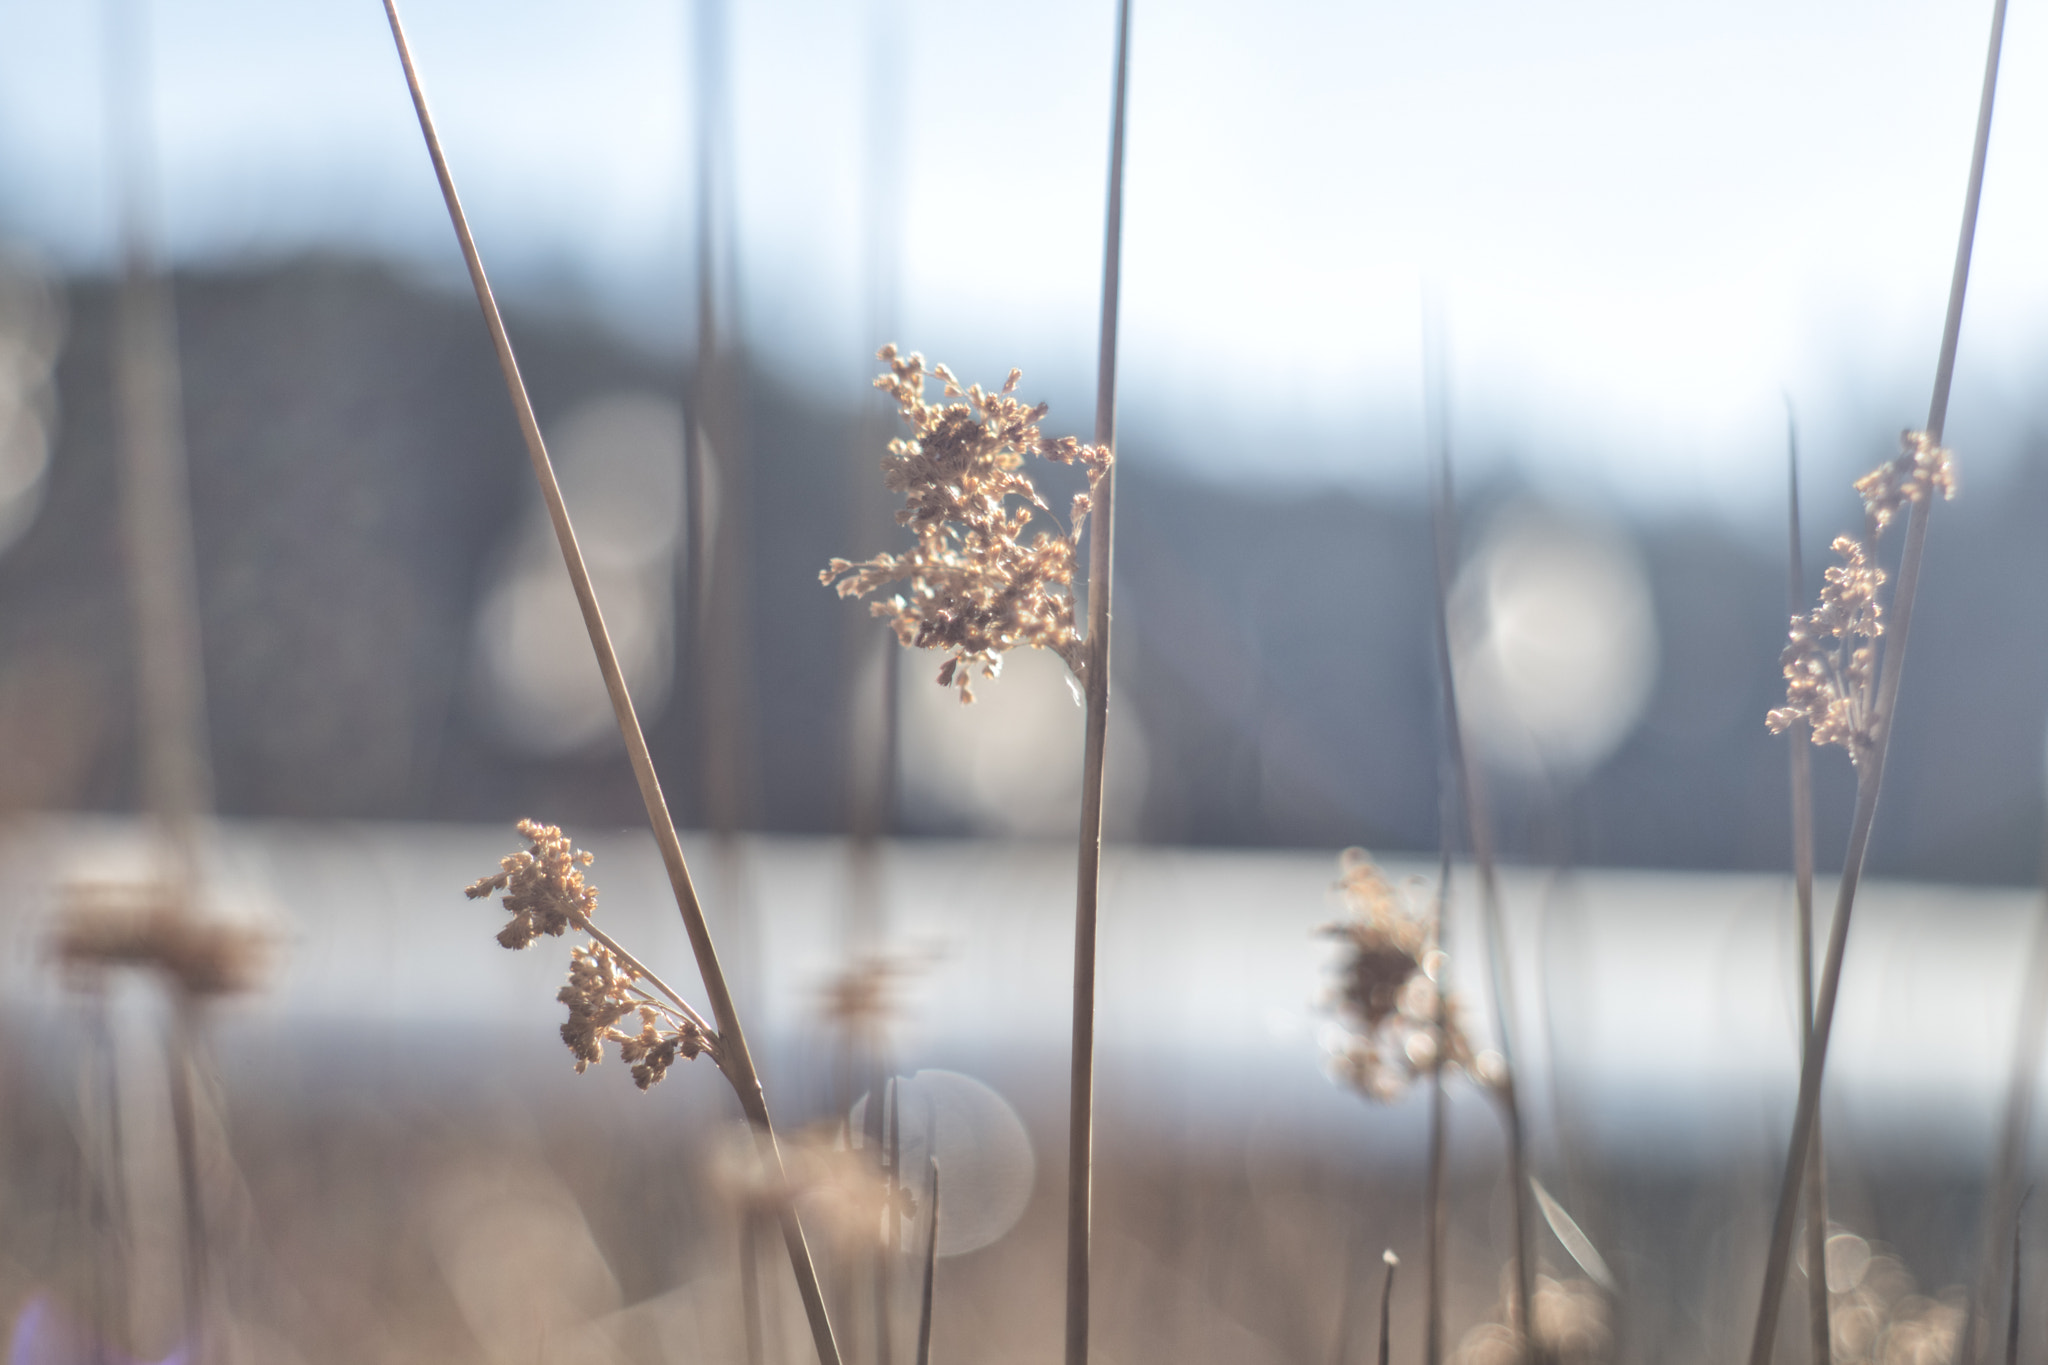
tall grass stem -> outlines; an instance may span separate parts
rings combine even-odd
[[[1809,1043],[1814,1009],[1815,976],[1813,911],[1814,855],[1810,728],[1803,720],[1789,728],[1789,775],[1800,998],[1800,1043],[1802,1058]],[[1813,1365],[1830,1365],[1833,1355],[1829,1292],[1826,1273],[1826,1245],[1829,1228],[1824,1153],[1820,1119],[1816,1113],[1814,1135],[1809,1147],[1805,1210],[1809,1334]],[[1796,418],[1787,399],[1788,505],[1788,613],[1796,618],[1806,609]]]
[[[2023,1314],[2022,1309],[2022,1260],[2021,1230],[2019,1216],[2020,1209],[2016,1208],[2012,1221],[2010,1294],[2004,1360],[2006,1365],[2018,1365],[2019,1343]]]
[[[1398,1259],[1390,1249],[1384,1254],[1385,1272],[1380,1302],[1377,1362],[1381,1365],[1390,1365],[1391,1347],[1391,1299]]]
[[[1515,1288],[1512,1326],[1525,1356],[1532,1354],[1531,1313],[1533,1278],[1529,1207],[1531,1194],[1522,1111],[1517,1097],[1513,1040],[1515,1014],[1490,823],[1478,770],[1462,734],[1447,607],[1457,559],[1448,414],[1448,381],[1441,353],[1441,325],[1429,352],[1438,393],[1432,443],[1432,528],[1435,568],[1435,621],[1445,754],[1457,791],[1465,829],[1480,881],[1482,919],[1488,943],[1489,967],[1497,1035],[1505,1075],[1494,1091],[1506,1132],[1511,1203],[1512,1269]],[[1444,1024],[1440,1001],[1439,1026]]]
[[[1086,726],[1077,882],[1071,1056],[1065,1347],[1066,1365],[1085,1365],[1089,1354],[1096,954],[1107,730],[1111,672],[1110,632],[1116,463],[1112,462],[1097,485],[1090,514],[1086,654]],[[1117,338],[1122,232],[1130,0],[1119,0],[1114,65],[1112,126],[1107,193],[1094,444],[1115,450]]]
[[[1424,1365],[1440,1365],[1444,1348],[1444,1303],[1448,1226],[1447,1151],[1448,1098],[1444,1065],[1450,1026],[1448,995],[1439,965],[1435,1006],[1435,1055],[1432,1061],[1425,1202],[1425,1322]],[[1448,962],[1448,907],[1450,903],[1460,791],[1454,745],[1446,743],[1439,756],[1439,870],[1433,930],[1441,962]],[[1447,374],[1442,319],[1434,293],[1426,297],[1424,325],[1425,395],[1429,419],[1432,457],[1442,471],[1448,469],[1449,414]],[[1447,612],[1437,613],[1438,667],[1448,677],[1450,662]],[[1442,595],[1447,599],[1450,567],[1440,543],[1435,566]]]
[[[429,154],[506,382],[531,461],[615,713],[630,762],[718,1027],[718,1060],[760,1142],[771,1175],[779,1186],[786,1174],[764,1094],[686,862],[586,566],[500,311],[483,267],[438,136],[394,0],[384,0],[387,16]],[[787,1199],[778,1203],[778,1216],[821,1365],[841,1365],[823,1294],[800,1221]]]
[[[2013,1273],[2017,1275],[2018,1209],[2024,1202],[2020,1189],[2028,1157],[2032,1119],[2048,1024],[2048,862],[2043,865],[2044,898],[2033,927],[1998,1146],[1987,1190],[1974,1310],[1965,1322],[1963,1345],[1957,1356],[1958,1365],[1974,1365],[1978,1358],[1977,1333],[1991,1321],[1999,1279],[1997,1258],[2010,1241],[2015,1259]]]
[[[1875,738],[1858,772],[1857,801],[1807,1045],[1802,1061],[1800,1089],[1777,1206],[1750,1357],[1751,1365],[1767,1365],[1771,1359],[1808,1152],[1816,1124],[1824,1068],[1855,897],[1862,875],[1884,775],[1933,501],[1929,499],[1908,504],[1905,540],[1885,641],[1874,711]],[[1926,429],[1929,442],[1940,444],[1950,395],[1987,154],[2006,11],[2006,0],[1995,0],[1965,203]]]
[[[919,1325],[916,1354],[916,1365],[930,1365],[935,1294],[935,1278],[940,1221],[940,1168],[936,1157],[928,1159],[928,1224],[924,1241],[924,1259],[921,1291]]]

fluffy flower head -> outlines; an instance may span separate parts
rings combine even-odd
[[[911,550],[857,562],[834,558],[819,578],[843,597],[862,597],[893,583],[903,589],[870,605],[874,615],[889,621],[901,644],[944,653],[937,680],[971,703],[973,670],[993,679],[1007,649],[1027,646],[1052,650],[1081,678],[1087,666],[1072,593],[1080,536],[1098,484],[1112,463],[1108,450],[1043,435],[1039,426],[1047,405],[1027,406],[1013,395],[1021,372],[1013,369],[999,393],[961,385],[944,364],[926,368],[922,355],[901,355],[892,344],[877,354],[889,367],[875,382],[894,399],[912,435],[892,441],[881,468],[888,488],[906,497],[896,519],[916,537]],[[1058,521],[1024,467],[1027,456],[1083,468],[1089,491],[1075,495],[1064,530],[1032,530],[1039,518]],[[935,378],[943,387],[940,401],[929,401],[925,388]]]

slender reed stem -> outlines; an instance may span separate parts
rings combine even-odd
[[[1385,1273],[1380,1304],[1379,1327],[1377,1365],[1390,1365],[1391,1325],[1390,1305],[1398,1258],[1392,1250],[1384,1252]]]
[[[1443,1063],[1443,1041],[1447,1035],[1447,1001],[1441,991],[1438,998],[1437,1038],[1439,1051],[1431,1070],[1429,1150],[1426,1183],[1426,1290],[1425,1365],[1439,1365],[1443,1347],[1443,1283],[1448,1225],[1446,1168],[1447,1164],[1447,1116],[1448,1102]]]
[[[894,1212],[896,1196],[903,1186],[901,1170],[900,1083],[892,1075],[877,1091],[871,1091],[869,1113],[881,1112],[872,1122],[886,1125],[885,1168],[885,1191],[892,1211],[887,1218],[883,1247],[876,1266],[876,1365],[893,1365],[894,1270],[902,1248],[902,1219]],[[872,1096],[885,1096],[884,1102],[878,1105]],[[883,1129],[878,1125],[874,1130],[879,1137]]]
[[[1455,559],[1451,464],[1447,423],[1441,411],[1435,424],[1432,523],[1435,564],[1435,622],[1446,757],[1459,794],[1466,831],[1480,880],[1482,918],[1487,937],[1492,994],[1504,1076],[1493,1092],[1506,1130],[1512,1217],[1514,1296],[1512,1325],[1525,1355],[1533,1355],[1530,1317],[1533,1285],[1529,1178],[1522,1114],[1516,1091],[1513,1040],[1515,1013],[1489,819],[1477,769],[1463,740],[1448,623],[1448,602]],[[1439,406],[1447,411],[1446,380],[1438,373]]]
[[[646,810],[718,1026],[720,1066],[758,1136],[771,1174],[778,1183],[784,1179],[783,1163],[763,1091],[641,728],[608,632],[499,309],[486,276],[431,116],[394,0],[384,0],[387,16],[429,154],[508,388],[541,493],[546,504]],[[816,1270],[796,1211],[785,1199],[777,1212],[821,1365],[839,1365],[840,1358]]]
[[[1117,468],[1113,460],[1095,489],[1089,521],[1088,619],[1085,672],[1087,713],[1077,881],[1071,1058],[1065,1357],[1067,1365],[1086,1365],[1089,1350],[1096,949],[1107,729],[1111,671],[1110,640],[1114,497]],[[1116,373],[1130,0],[1119,0],[1115,60],[1094,444],[1113,451],[1115,442]]]
[[[2006,1365],[2017,1365],[2022,1313],[2021,1285],[2022,1281],[2021,1232],[2019,1217],[2020,1208],[2015,1208],[2012,1235],[2010,1299],[2004,1360]],[[2026,1197],[2020,1201],[2023,1208]]]
[[[1966,1319],[1962,1347],[1956,1358],[1958,1365],[1974,1365],[1978,1357],[1977,1332],[1991,1320],[1998,1277],[1996,1259],[2009,1237],[2014,1247],[2013,1275],[2017,1277],[2018,1209],[2025,1202],[2018,1189],[2026,1166],[2037,1081],[2043,1058],[2044,1033],[2048,1033],[2048,863],[2043,863],[2044,901],[2034,923],[1998,1149],[1988,1190],[1984,1219],[1985,1230],[1978,1267],[1974,1312]],[[2013,1311],[2018,1312],[2016,1278]]]
[[[940,1196],[939,1163],[931,1157],[928,1164],[928,1195],[930,1208],[926,1235],[916,1360],[916,1365],[930,1365],[933,1315],[935,1298],[935,1275],[940,1224]]]
[[[1454,838],[1458,823],[1459,783],[1452,744],[1446,744],[1439,761],[1440,859],[1433,932],[1439,954],[1435,1017],[1435,1056],[1432,1062],[1426,1188],[1425,1259],[1426,1301],[1424,1365],[1440,1365],[1444,1347],[1444,1289],[1448,1231],[1447,1156],[1448,1098],[1444,1075],[1450,1019],[1444,964],[1448,962],[1447,913],[1451,894]],[[1432,297],[1425,312],[1425,387],[1431,427],[1431,447],[1448,483],[1448,400],[1441,320]],[[1450,670],[1446,611],[1437,614],[1438,663],[1446,680]],[[1447,597],[1450,568],[1445,537],[1439,534],[1436,550],[1440,595]]]
[[[740,1291],[743,1321],[743,1338],[747,1365],[765,1365],[761,1296],[759,1282],[759,1256],[757,1244],[757,1212],[751,1206],[742,1212],[739,1231],[740,1244],[739,1261]]]
[[[1809,1036],[1802,1062],[1799,1096],[1774,1221],[1750,1359],[1752,1365],[1767,1365],[1771,1359],[1809,1146],[1816,1124],[1823,1074],[1852,912],[1866,857],[1889,747],[1932,504],[1931,499],[1908,504],[1906,536],[1883,654],[1874,712],[1874,740],[1859,769],[1856,807]],[[1940,443],[1949,400],[1988,146],[2007,1],[1995,0],[1965,204],[1926,430],[1929,441]]]
[[[1809,1040],[1814,1008],[1814,949],[1813,920],[1814,854],[1810,727],[1802,720],[1789,727],[1791,824],[1800,972],[1800,1044],[1803,1059]],[[1814,1365],[1831,1365],[1833,1351],[1825,1253],[1829,1226],[1823,1145],[1818,1113],[1808,1158],[1805,1236],[1810,1343]],[[1796,419],[1787,399],[1788,499],[1788,612],[1795,618],[1805,610],[1806,592],[1804,581]]]
[[[203,1184],[200,1171],[192,1069],[200,1020],[201,1003],[181,988],[173,987],[171,1038],[165,1056],[184,1237],[182,1272],[185,1354],[196,1365],[208,1365],[212,1360],[210,1297],[210,1247]]]

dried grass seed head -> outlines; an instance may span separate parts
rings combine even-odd
[[[594,861],[590,853],[576,849],[558,827],[526,819],[515,826],[531,847],[502,859],[499,873],[470,884],[464,892],[469,899],[479,899],[503,890],[502,904],[513,916],[498,935],[498,942],[510,949],[526,948],[543,934],[556,937],[594,918],[597,902],[595,889],[587,884],[580,869]]]
[[[63,885],[47,951],[74,980],[89,981],[111,966],[151,968],[164,974],[189,996],[211,997],[247,991],[258,984],[271,954],[270,936],[254,926],[198,916],[187,907],[187,899],[174,885],[152,882],[74,882]]]
[[[1861,496],[1874,531],[1881,533],[1908,504],[1925,501],[1937,490],[1949,501],[1955,496],[1955,475],[1952,452],[1934,444],[1927,432],[1909,430],[1901,433],[1899,455],[1855,482],[1855,489]]]
[[[1435,899],[1433,890],[1419,881],[1398,889],[1365,851],[1353,848],[1340,855],[1340,878],[1336,887],[1348,910],[1346,918],[1324,926],[1321,933],[1343,945],[1336,972],[1334,1008],[1341,1026],[1327,1041],[1331,1069],[1339,1080],[1372,1100],[1396,1100],[1417,1078],[1434,1070],[1441,1052],[1443,1064],[1493,1084],[1458,1024],[1455,998],[1440,993],[1439,980],[1445,964],[1434,933]],[[1439,1012],[1445,1016],[1439,1040]]]
[[[1866,512],[1867,542],[1840,535],[1830,547],[1842,562],[1827,569],[1818,605],[1812,612],[1792,618],[1781,664],[1787,686],[1786,704],[1767,713],[1767,725],[1778,734],[1803,721],[1814,744],[1843,746],[1857,765],[1873,750],[1882,719],[1875,711],[1879,640],[1884,632],[1884,606],[1881,590],[1888,576],[1876,562],[1871,546],[1909,504],[1926,501],[1937,490],[1946,498],[1954,497],[1955,478],[1952,452],[1933,444],[1925,432],[1903,432],[1900,455],[1855,482]]]
[[[568,1009],[560,1033],[580,1073],[603,1060],[605,1043],[616,1044],[638,1087],[644,1092],[663,1079],[674,1062],[713,1053],[714,1044],[698,1023],[643,986],[641,971],[595,938],[573,948],[567,981],[555,998]],[[559,936],[571,928],[589,930],[597,908],[597,892],[580,871],[594,860],[590,853],[576,849],[558,827],[523,819],[516,827],[531,847],[502,860],[500,873],[469,885],[465,894],[474,900],[502,890],[504,907],[514,916],[496,937],[503,947],[522,950],[543,934]]]
[[[882,469],[887,488],[906,497],[896,519],[915,535],[912,549],[858,562],[834,558],[819,578],[843,597],[863,597],[893,583],[904,589],[870,604],[871,613],[888,621],[902,645],[944,652],[938,682],[956,688],[963,702],[972,702],[972,674],[995,678],[1004,652],[1022,645],[1051,650],[1085,681],[1086,662],[1072,594],[1080,539],[1096,488],[1112,462],[1108,450],[1042,434],[1039,425],[1047,405],[1028,406],[1013,396],[1022,371],[1011,370],[1000,392],[988,393],[977,384],[964,389],[944,364],[927,369],[922,356],[888,345],[877,354],[888,367],[875,384],[894,399],[912,435],[891,441]],[[1084,469],[1089,490],[1074,497],[1065,532],[1031,531],[1034,520],[1053,515],[1024,466],[1029,455]],[[940,402],[929,401],[925,388],[935,378],[943,386]]]

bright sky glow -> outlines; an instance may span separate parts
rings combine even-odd
[[[1538,480],[1656,503],[1745,507],[1777,498],[1785,392],[1798,400],[1811,452],[1828,473],[1874,463],[1886,431],[1921,421],[1953,253],[1989,14],[1988,0],[1749,0],[1678,10],[1614,0],[1465,0],[1453,5],[1139,0],[1134,47],[1124,347],[1126,429],[1198,467],[1289,479],[1403,481],[1419,457],[1421,294],[1439,290],[1451,339],[1458,426],[1469,460],[1527,456]],[[867,370],[865,190],[886,161],[870,149],[873,71],[893,72],[902,192],[887,209],[898,251],[897,337],[974,374],[1023,365],[1078,430],[1088,425],[1106,146],[1112,0],[1047,0],[1031,5],[750,0],[731,4],[737,215],[748,328],[806,375],[850,389]],[[535,0],[414,0],[405,7],[425,76],[487,258],[509,285],[581,290],[647,336],[680,337],[690,202],[691,12],[678,0],[567,6]],[[454,254],[375,0],[153,0],[162,214],[174,250],[192,260],[340,245],[452,270]],[[2001,457],[2048,347],[2048,144],[2048,15],[2013,9],[1950,437],[1971,459]],[[69,262],[103,261],[111,234],[98,5],[0,0],[0,225]]]

